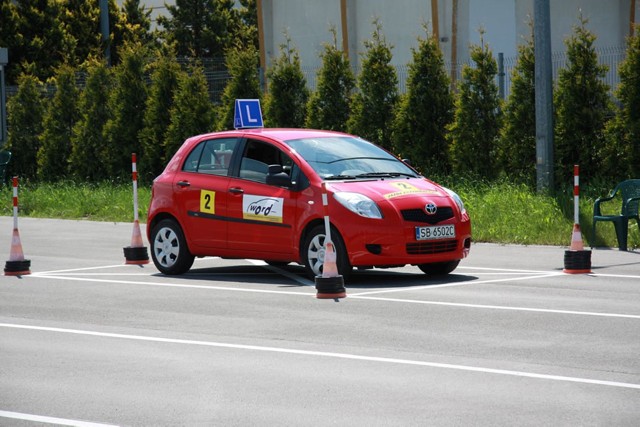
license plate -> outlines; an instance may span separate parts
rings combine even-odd
[[[450,225],[433,226],[417,227],[415,228],[416,240],[425,240],[442,239],[455,238],[455,226],[452,224]]]

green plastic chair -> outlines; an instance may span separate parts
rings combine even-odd
[[[627,246],[628,224],[630,220],[635,219],[640,231],[639,203],[640,205],[640,179],[631,179],[619,183],[607,197],[597,198],[594,204],[592,232],[592,243],[595,239],[596,222],[605,221],[613,222],[615,228],[619,249],[623,251],[627,251]],[[602,215],[601,210],[601,204],[612,200],[619,192],[622,199],[622,203],[619,214],[609,215]]]
[[[5,181],[5,177],[7,166],[11,158],[11,152],[6,150],[2,150],[4,151],[0,151],[0,186],[4,185]]]

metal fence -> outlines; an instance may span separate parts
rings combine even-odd
[[[618,70],[620,62],[623,61],[626,55],[626,49],[623,45],[618,47],[598,48],[596,51],[599,63],[608,67],[608,70],[603,80],[609,87],[612,94],[620,82],[620,78]],[[500,55],[495,56],[499,66],[499,72],[496,78],[496,83],[499,87],[500,92],[505,98],[509,96],[510,91],[512,74],[517,62],[517,56],[509,57],[504,57],[499,61]],[[568,58],[566,52],[557,52],[552,55],[553,78],[554,82],[557,81],[560,69],[568,67]],[[406,93],[409,68],[407,65],[396,66],[396,71],[398,79],[398,89],[400,93]],[[310,90],[315,90],[317,77],[318,67],[302,67],[302,71],[307,81],[307,85]],[[459,62],[455,64],[455,81],[462,80],[462,71],[465,66],[474,66],[470,60],[466,62]],[[451,77],[453,67],[451,62],[445,62],[445,67],[447,74]],[[355,66],[353,72],[357,75],[360,70]],[[499,77],[501,73],[503,78]]]
[[[625,46],[595,49],[600,64],[608,66],[608,70],[603,80],[609,87],[612,94],[620,82],[619,65],[624,59],[626,55],[626,50]],[[221,59],[202,61],[204,72],[209,88],[210,99],[214,102],[218,102],[230,76],[226,70]],[[510,91],[512,74],[517,62],[517,56],[502,58],[499,64],[499,75],[496,76],[496,82],[499,86],[500,92],[505,98],[509,96]],[[559,52],[552,55],[553,78],[557,82],[559,70],[567,66],[568,60],[566,52]],[[303,66],[302,71],[307,83],[308,88],[313,92],[317,87],[317,74],[320,67],[307,67]],[[398,89],[400,93],[406,93],[409,70],[407,65],[395,66],[398,79]],[[474,66],[471,61],[455,63],[455,80],[459,81],[462,77],[463,66]],[[16,94],[17,86],[7,86],[7,97]],[[447,73],[451,77],[452,63],[446,61],[445,66]],[[51,96],[55,88],[47,86],[47,95]],[[84,85],[83,76],[79,77],[79,86]],[[359,69],[354,67],[354,74],[358,75]],[[262,80],[264,75],[261,71],[260,75]],[[184,64],[189,60],[179,61]]]

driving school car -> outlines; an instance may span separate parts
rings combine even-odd
[[[325,233],[322,187],[326,187],[332,241],[336,250],[338,272],[346,277],[352,269],[382,268],[415,265],[428,274],[449,274],[470,251],[472,223],[458,194],[423,177],[407,164],[383,149],[358,137],[344,133],[304,129],[279,129],[257,128],[212,133],[195,136],[186,140],[167,165],[163,173],[154,180],[147,222],[147,232],[154,264],[164,274],[183,274],[191,268],[195,257],[211,256],[242,259],[261,259],[272,265],[302,264],[310,277],[322,275]]]

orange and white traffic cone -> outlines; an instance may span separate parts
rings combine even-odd
[[[126,261],[125,264],[142,265],[150,263],[147,249],[143,244],[139,221],[135,219],[134,223],[131,242],[130,246],[123,248]]]
[[[580,251],[584,250],[584,247],[581,232],[580,225],[578,224],[574,224],[573,229],[571,242],[570,246],[570,250],[573,251]]]
[[[31,274],[30,269],[30,260],[25,259],[18,229],[14,227],[13,232],[9,260],[5,263],[4,274],[7,276],[18,276]]]
[[[343,276],[339,274],[336,261],[337,258],[335,248],[333,242],[327,241],[325,244],[324,260],[322,269],[322,275],[315,278],[315,282],[317,293],[316,297],[319,299],[332,299],[336,300],[346,297],[346,291],[344,287],[344,280]]]

